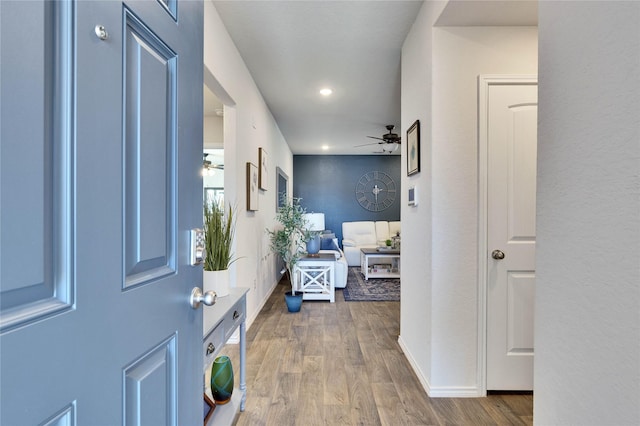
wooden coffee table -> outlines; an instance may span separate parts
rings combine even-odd
[[[366,281],[371,278],[400,278],[400,249],[361,248],[361,271]],[[388,265],[388,267],[376,267],[376,266]]]

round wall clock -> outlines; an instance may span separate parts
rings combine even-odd
[[[394,181],[390,176],[383,172],[377,171],[371,171],[363,175],[356,184],[355,195],[358,202],[362,207],[370,211],[383,211],[392,205],[395,199],[396,193],[396,185]]]

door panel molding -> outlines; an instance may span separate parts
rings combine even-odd
[[[489,110],[489,88],[493,85],[515,85],[528,84],[537,85],[537,75],[479,75],[478,80],[478,274],[478,302],[477,333],[478,337],[477,344],[477,374],[476,379],[479,396],[487,396],[487,321],[488,271],[487,261],[490,251],[488,244],[488,131],[487,125]]]
[[[177,379],[176,334],[168,338],[138,358],[123,370],[123,425],[147,424],[152,425],[177,425],[177,396],[176,387]]]
[[[3,74],[2,151],[1,181],[11,183],[1,187],[0,204],[7,206],[23,206],[32,212],[32,216],[23,215],[21,209],[4,209],[1,218],[1,246],[3,262],[0,266],[2,287],[0,298],[0,334],[72,309],[75,301],[75,287],[73,275],[73,231],[74,129],[75,104],[74,87],[74,22],[75,7],[72,2],[23,2],[14,9],[12,19],[2,19],[4,33],[16,38],[3,43],[2,63],[23,63],[20,72],[31,74],[28,79]],[[30,57],[21,49],[25,39],[38,46],[48,53],[39,58]],[[24,116],[33,117],[32,126],[24,126]],[[19,25],[25,19],[38,23],[26,27]],[[23,86],[15,82],[26,82]]]
[[[530,139],[532,134],[537,135],[537,129],[526,128],[522,131],[525,124],[532,122],[526,118],[537,115],[537,104],[523,103],[509,108],[511,113],[509,130],[507,159],[509,176],[507,180],[509,186],[507,191],[509,200],[508,208],[509,234],[509,241],[535,241],[536,217],[536,208],[535,197],[528,197],[531,193],[535,194],[536,170],[517,166],[523,163],[523,159],[532,158],[537,159],[537,150],[531,150],[532,143],[521,143],[523,139]]]
[[[177,55],[137,17],[125,8],[125,48],[123,52],[124,80],[124,123],[125,127],[124,144],[125,159],[123,180],[125,188],[124,211],[124,263],[125,277],[123,285],[125,289],[155,280],[175,272],[176,258],[175,236],[173,231],[176,218],[175,187],[176,177],[176,135],[175,124],[177,116],[176,94],[177,74]]]
[[[41,423],[42,426],[74,426],[77,424],[76,413],[76,401],[74,401],[65,407],[59,412],[52,416],[47,420]]]
[[[530,299],[534,297],[535,289],[535,271],[512,271],[508,273],[507,303],[508,307],[507,320],[505,326],[507,330],[507,346],[506,351],[509,355],[516,356],[533,356],[534,352],[534,343],[533,328],[526,325],[533,323],[533,306],[525,304],[519,302],[524,298]],[[523,293],[526,293],[523,298]]]

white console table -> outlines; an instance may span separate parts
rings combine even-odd
[[[333,253],[329,254],[322,253],[315,256],[305,256],[298,261],[294,269],[294,275],[295,291],[303,292],[303,300],[328,300],[333,304],[335,301],[335,256]]]
[[[244,411],[246,398],[246,373],[245,369],[246,349],[246,328],[245,324],[246,316],[246,294],[249,288],[231,288],[229,296],[218,298],[214,306],[204,306],[204,336],[203,343],[204,369],[205,375],[218,354],[235,331],[239,327],[239,354],[240,364],[238,377],[234,368],[234,379],[239,385],[239,389],[234,389],[231,401],[224,405],[217,405],[206,425],[232,425],[239,411]],[[206,383],[203,378],[203,384],[206,389]]]

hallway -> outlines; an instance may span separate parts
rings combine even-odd
[[[247,334],[247,410],[238,417],[237,425],[443,425],[448,424],[467,425],[490,424],[513,425],[532,425],[533,395],[493,395],[486,398],[428,398],[397,343],[399,331],[399,302],[345,302],[341,291],[336,291],[336,303],[304,301],[301,313],[287,313],[283,293],[291,288],[287,280],[279,283]],[[233,364],[238,365],[237,345],[227,345]]]

